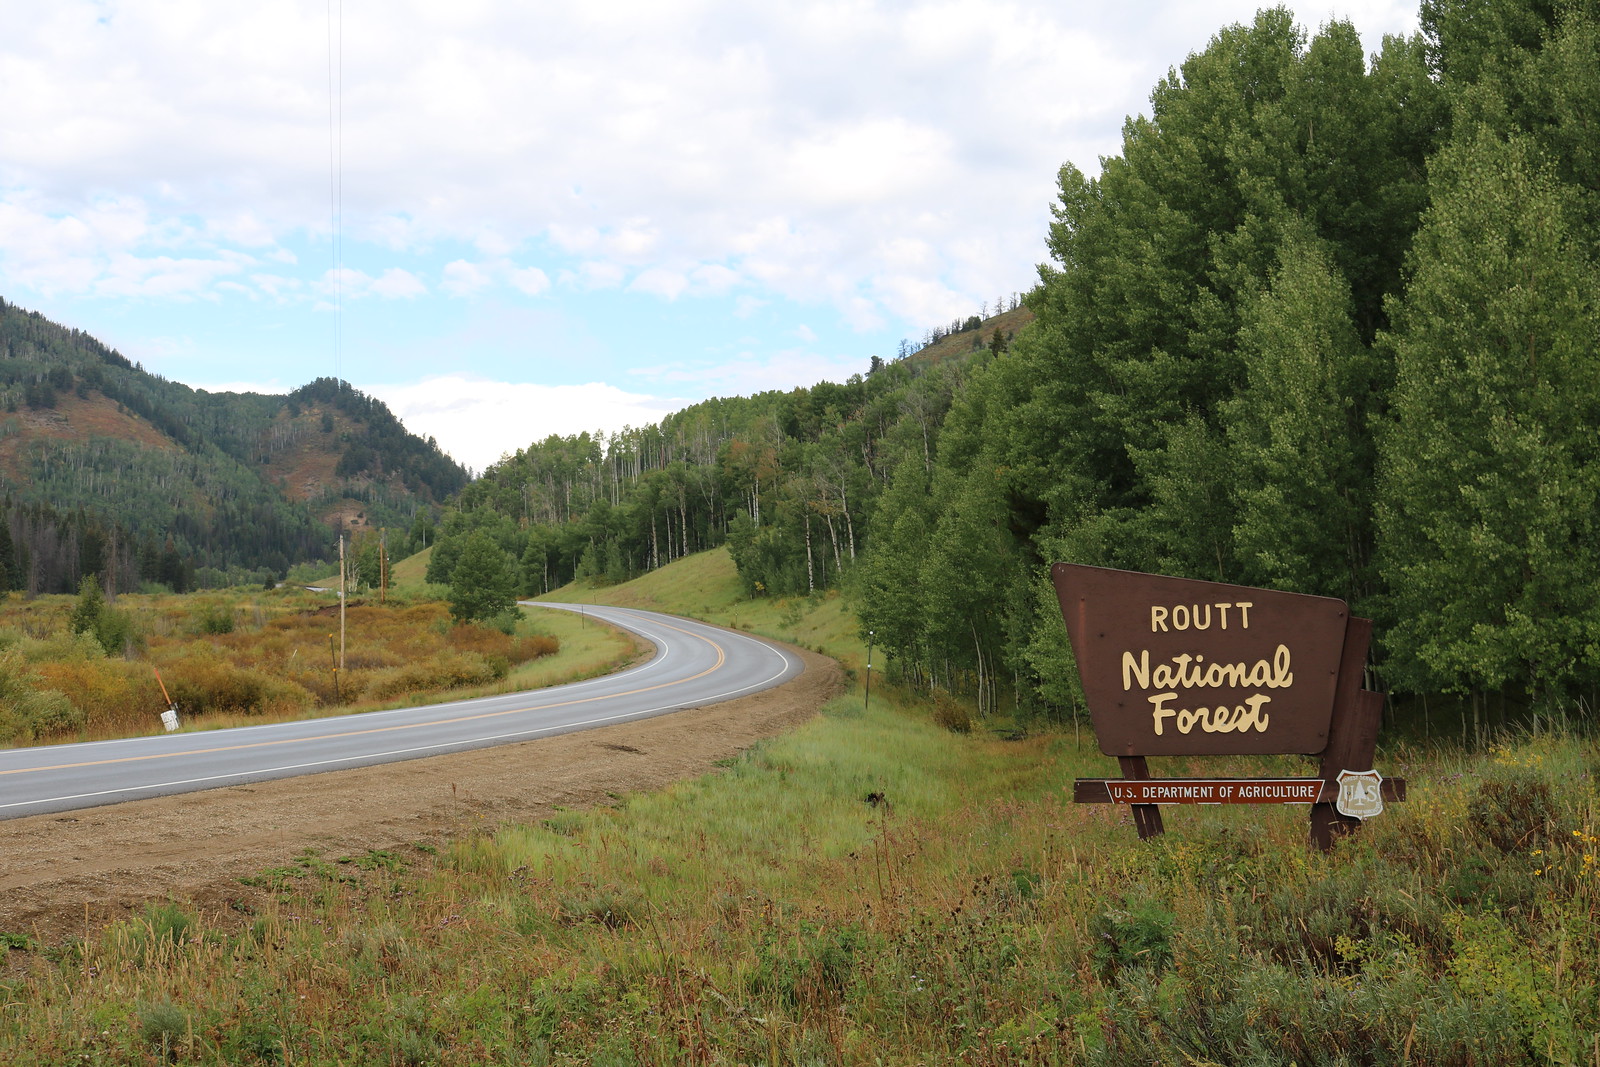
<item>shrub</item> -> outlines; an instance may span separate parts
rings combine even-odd
[[[1091,922],[1091,932],[1095,943],[1094,958],[1103,976],[1113,978],[1124,968],[1137,967],[1160,971],[1172,958],[1171,937],[1176,915],[1156,901],[1145,899],[1127,901],[1123,908],[1103,910]]]
[[[484,625],[462,624],[447,629],[443,633],[451,647],[459,651],[477,653],[486,657],[499,657],[509,665],[519,665],[559,650],[559,641],[550,635],[540,634],[518,637],[509,630]]]
[[[42,686],[62,693],[83,713],[85,725],[92,727],[155,714],[166,707],[150,664],[113,659],[39,663],[35,670]]]
[[[181,709],[191,714],[223,712],[231,713],[258,714],[267,711],[291,711],[309,706],[312,702],[311,694],[292,681],[260,670],[234,667],[217,656],[190,656],[171,664],[166,671],[169,693]]]
[[[189,1022],[187,1014],[179,1007],[169,1002],[142,1005],[138,1013],[140,1032],[142,1039],[154,1048],[160,1050],[164,1059],[169,1057],[178,1044],[186,1036]]]
[[[105,601],[98,579],[91,574],[83,578],[78,599],[69,617],[68,628],[74,634],[91,636],[106,654],[119,654],[135,644],[139,636],[130,613],[113,609]]]
[[[108,655],[119,655],[143,645],[143,636],[139,630],[132,615],[128,612],[105,607],[101,612],[92,633],[96,640]]]
[[[383,700],[416,691],[429,691],[485,684],[504,677],[503,658],[498,666],[483,655],[472,652],[444,653],[395,668],[374,672],[364,686],[364,695],[370,699]]]
[[[201,605],[200,609],[192,616],[189,626],[191,632],[197,635],[221,635],[234,633],[236,623],[233,603],[224,601],[210,600]]]
[[[946,692],[936,691],[933,697],[932,719],[936,725],[956,733],[966,734],[971,732],[972,724],[969,710],[965,705]]]
[[[482,655],[500,655],[509,657],[509,653],[515,642],[509,634],[486,625],[469,623],[452,626],[443,633],[450,647],[461,652],[472,652]]]
[[[80,728],[84,721],[83,712],[63,694],[55,690],[40,687],[37,675],[28,669],[16,651],[0,652],[0,742],[30,742],[55,734]]]
[[[1555,817],[1555,805],[1550,784],[1544,775],[1527,769],[1513,768],[1493,771],[1480,782],[1468,802],[1469,823],[1476,834],[1502,852],[1529,851],[1547,839]]]

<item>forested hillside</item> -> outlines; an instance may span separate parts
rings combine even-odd
[[[863,625],[909,679],[1058,712],[1075,704],[1069,648],[1045,569],[1060,559],[1345,597],[1379,622],[1381,681],[1400,690],[1554,699],[1593,694],[1600,675],[1600,476],[1595,429],[1600,423],[1600,3],[1444,0],[1423,5],[1423,33],[1366,56],[1354,26],[1336,21],[1310,36],[1281,8],[1220,32],[1153,89],[1149,115],[1127,121],[1122,151],[1093,179],[1065,165],[1039,286],[1024,301],[1036,319],[1011,339],[978,323],[964,358],[880,361],[844,384],[704,403],[613,439],[549,438],[491,468],[445,521],[432,577],[446,579],[460,532],[486,526],[520,562],[530,592],[582,573],[618,579],[725,540],[751,592],[793,594],[843,582],[855,591]]]
[[[953,398],[993,354],[983,349],[970,360],[934,365],[912,357],[885,364],[878,360],[848,382],[746,397],[709,399],[670,416],[660,424],[606,436],[551,437],[503,459],[463,492],[443,523],[429,569],[429,580],[446,581],[467,531],[486,528],[521,563],[527,592],[541,592],[582,575],[619,581],[706,547],[729,544],[750,593],[801,594],[836,584],[860,556],[875,503],[902,457],[913,454],[932,465],[940,424]]]
[[[333,555],[337,530],[384,526],[410,528],[431,506],[467,484],[467,473],[436,447],[409,434],[383,404],[333,379],[320,379],[286,396],[206,392],[152,375],[87,335],[0,301],[0,536],[0,589],[70,593],[84,574],[100,574],[108,586],[126,590],[152,580],[182,591],[199,577],[212,582],[240,572],[281,575],[291,563]]]

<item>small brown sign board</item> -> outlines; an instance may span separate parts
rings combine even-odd
[[[1326,848],[1336,827],[1359,825],[1359,818],[1332,811],[1341,772],[1370,772],[1383,697],[1360,689],[1372,624],[1350,616],[1346,603],[1336,599],[1058,562],[1051,572],[1101,751],[1121,760],[1125,780],[1093,780],[1081,802],[1132,803],[1141,837],[1162,832],[1158,803],[1313,803],[1313,839]],[[1300,780],[1150,780],[1146,756],[1304,753],[1323,756],[1320,778]],[[1369,810],[1381,811],[1381,799],[1403,799],[1403,781],[1371,795]],[[1212,798],[1188,800],[1210,788]]]
[[[1074,801],[1078,803],[1107,803],[1137,805],[1196,804],[1293,804],[1336,803],[1340,790],[1319,778],[1251,779],[1215,779],[1172,778],[1168,779],[1079,779],[1075,781]],[[1405,780],[1383,778],[1380,787],[1380,800],[1393,802],[1405,799]]]

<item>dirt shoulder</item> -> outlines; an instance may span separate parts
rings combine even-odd
[[[790,646],[807,664],[804,674],[778,688],[729,702],[620,725],[483,750],[97,808],[0,822],[0,933],[26,933],[49,945],[140,910],[147,901],[172,899],[192,903],[206,914],[250,908],[255,892],[238,879],[287,862],[310,847],[331,856],[445,840],[505,823],[540,819],[557,807],[576,808],[606,801],[609,795],[656,788],[706,772],[716,762],[804,722],[844,685],[834,660]]]

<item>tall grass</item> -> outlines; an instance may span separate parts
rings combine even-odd
[[[0,989],[0,1049],[8,1063],[199,1063],[840,1063],[1107,1064],[1140,1063],[1591,1063],[1600,1025],[1600,841],[1592,749],[1570,739],[1500,749],[1493,757],[1411,765],[1413,795],[1326,857],[1306,848],[1304,810],[1182,812],[1167,837],[1143,844],[1115,810],[1070,804],[1070,781],[1104,759],[1057,736],[1010,742],[948,733],[887,698],[867,714],[848,696],[800,731],[756,747],[712,777],[460,841],[437,856],[412,848],[347,857],[307,854],[257,880],[269,890],[249,914],[160,910],[104,928],[73,947],[11,949],[12,980]],[[1462,817],[1476,806],[1524,827],[1515,839]]]

